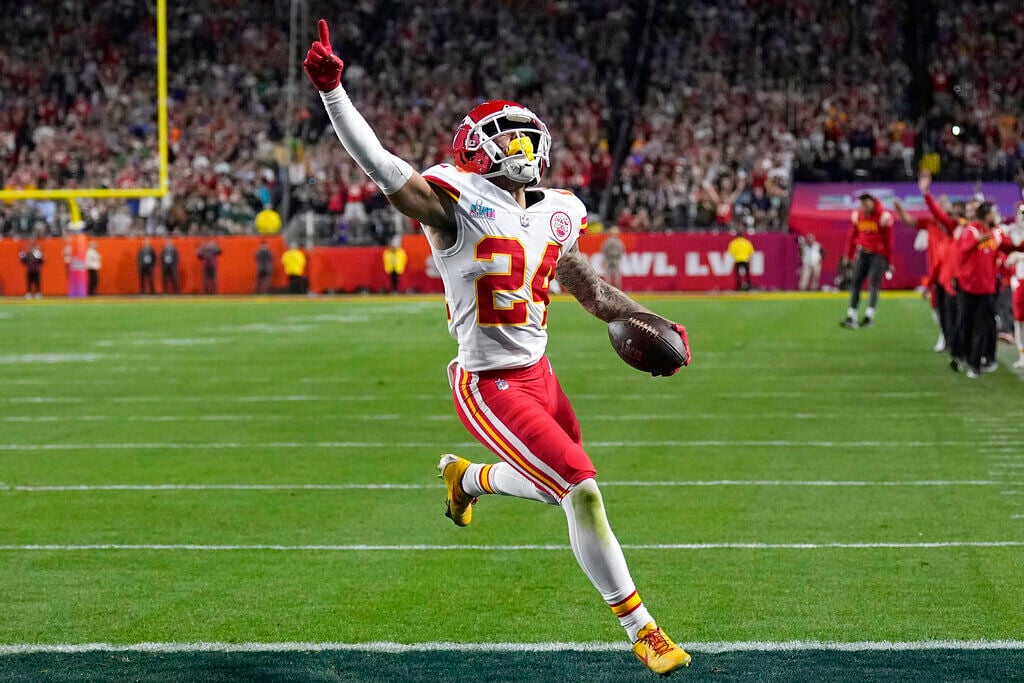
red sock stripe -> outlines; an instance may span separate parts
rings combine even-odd
[[[630,614],[642,605],[642,601],[635,590],[628,597],[616,603],[609,605],[615,615],[620,618],[624,617]]]
[[[494,492],[489,479],[491,468],[494,466],[489,464],[483,466],[479,472],[478,477],[478,482],[480,489],[489,494],[493,494]]]

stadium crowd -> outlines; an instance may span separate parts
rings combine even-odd
[[[336,19],[336,45],[348,62],[346,84],[386,146],[421,169],[447,157],[454,125],[480,98],[501,97],[525,102],[546,120],[556,141],[547,184],[573,189],[600,220],[626,231],[729,227],[783,228],[793,180],[913,179],[922,164],[940,179],[1014,179],[1024,156],[1022,137],[1024,8],[997,0],[936,6],[934,14],[914,15],[901,0],[855,2],[803,0],[704,0],[669,4],[571,0],[535,3],[391,0],[387,2],[321,3],[315,11]],[[289,59],[288,2],[213,0],[198,7],[174,2],[168,11],[170,195],[162,200],[85,202],[87,226],[93,234],[253,232],[255,215],[266,207],[292,218],[313,210],[325,241],[386,241],[398,227],[383,198],[339,149],[314,92],[303,79],[289,93]],[[45,0],[19,5],[6,18],[8,40],[0,46],[0,185],[8,189],[75,187],[131,188],[157,186],[155,18],[148,3],[135,0]],[[64,221],[62,202],[0,203],[2,234],[58,233]],[[314,29],[299,26],[303,46]]]

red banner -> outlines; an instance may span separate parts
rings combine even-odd
[[[699,291],[734,290],[733,260],[726,250],[731,236],[723,233],[636,233],[620,235],[627,249],[621,264],[624,289],[631,291]],[[311,289],[316,292],[350,292],[361,288],[377,292],[389,286],[382,264],[382,247],[331,247],[315,249],[310,258]],[[798,276],[799,258],[796,235],[777,233],[760,233],[748,236],[756,248],[751,263],[751,272],[755,287],[770,290],[796,289]],[[443,286],[425,237],[417,235],[403,238],[403,247],[408,255],[408,266],[400,282],[400,289],[421,292],[442,292]],[[604,261],[599,251],[606,235],[588,235],[580,239],[579,246],[599,274],[605,274]]]

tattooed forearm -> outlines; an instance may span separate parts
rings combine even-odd
[[[588,312],[602,320],[608,322],[619,316],[633,312],[648,311],[620,290],[600,279],[584,256],[575,247],[559,261],[556,276],[561,287],[573,295]]]

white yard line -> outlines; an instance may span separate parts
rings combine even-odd
[[[227,490],[253,491],[330,490],[430,490],[443,488],[443,484],[353,483],[345,484],[110,484],[80,485],[7,485],[0,481],[0,491],[5,490],[21,492],[77,492],[100,491],[204,491]],[[600,481],[601,487],[839,487],[998,487],[1010,485],[1024,486],[1024,482],[1012,482],[989,480],[844,481],[822,480],[693,480],[689,481]]]
[[[285,421],[292,422],[303,419],[321,421],[332,416],[314,415],[302,415],[298,416],[274,414],[257,415],[245,414],[231,414],[229,415],[152,415],[148,416],[84,415],[1,416],[0,422],[24,423],[73,422],[79,421],[90,422],[112,421],[121,422],[179,422],[202,421]],[[340,421],[350,420],[369,421],[382,420],[386,421],[403,419],[408,420],[421,419],[425,420],[442,419],[458,420],[455,414],[448,416],[421,416],[417,418],[410,418],[395,414],[365,415],[356,415],[344,414],[335,416]]]
[[[570,551],[572,546],[554,544],[490,545],[456,544],[452,545],[430,544],[388,544],[376,545],[362,544],[340,545],[320,544],[298,545],[270,544],[236,544],[232,545],[200,544],[27,544],[23,545],[0,545],[0,551],[48,551],[53,552],[96,551],[189,551],[212,552],[241,551],[304,552],[373,552],[474,551],[497,552],[540,551]],[[935,542],[817,543],[703,543],[681,544],[622,544],[622,549],[633,550],[810,550],[833,549],[928,549],[951,548],[1013,548],[1024,547],[1024,541],[941,541]]]
[[[339,442],[268,442],[246,443],[232,442],[206,443],[151,442],[91,444],[80,443],[22,444],[0,444],[0,451],[70,451],[93,450],[152,450],[156,449],[179,450],[223,450],[246,449],[255,451],[263,449],[301,449],[324,448],[332,449],[385,448],[466,448],[476,445],[476,442],[451,442],[446,444],[427,442]]]
[[[327,448],[463,448],[478,445],[474,442],[327,441],[323,442],[262,442],[242,443],[236,442],[204,443],[156,442],[121,443],[52,443],[38,444],[0,443],[0,451],[131,450],[162,449],[192,449],[196,450],[249,449],[255,450],[273,448],[282,449]],[[779,448],[808,447],[825,448],[917,448],[966,447],[974,444],[970,441],[847,441],[753,440],[659,440],[655,441],[593,441],[586,444],[587,448],[715,448],[722,447],[733,448],[756,447]]]
[[[623,641],[513,643],[509,642],[481,643],[432,642],[408,643],[373,641],[360,643],[320,642],[260,642],[238,643],[212,642],[151,642],[122,644],[100,643],[66,644],[14,644],[0,645],[0,655],[45,654],[76,654],[98,652],[168,653],[226,652],[231,653],[322,652],[369,652],[381,654],[396,654],[420,652],[462,652],[531,653],[569,651],[598,652],[629,651],[629,645]],[[762,652],[833,651],[837,652],[954,650],[963,651],[992,650],[1024,650],[1024,640],[926,640],[922,641],[872,641],[850,642],[818,641],[721,641],[684,643],[689,652],[708,654],[751,651]]]

